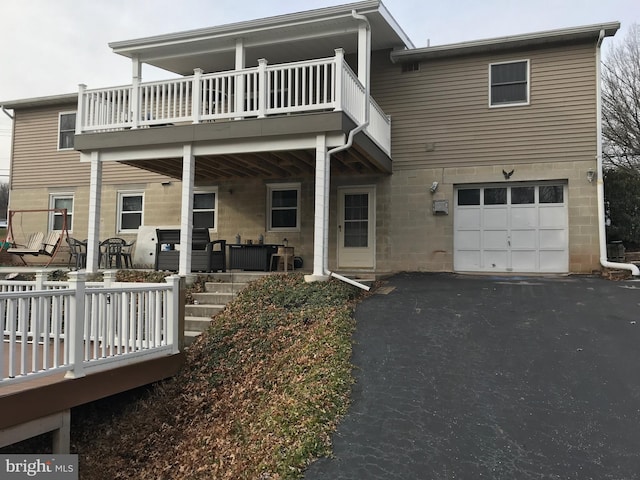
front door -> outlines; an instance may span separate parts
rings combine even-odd
[[[338,268],[343,269],[347,268],[374,269],[375,265],[375,187],[346,187],[338,189]]]

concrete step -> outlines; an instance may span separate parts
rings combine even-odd
[[[212,319],[209,317],[185,316],[185,324],[184,326],[185,332],[188,331],[200,333],[204,332],[208,327]]]
[[[185,347],[186,347],[190,346],[201,333],[202,332],[196,331],[189,331],[185,330],[184,335],[184,341]]]
[[[214,305],[208,304],[186,304],[185,307],[185,318],[188,316],[197,317],[210,318],[223,310],[225,306],[224,304],[218,304]]]
[[[214,280],[214,282],[243,283],[247,283],[258,279],[271,273],[267,272],[250,272],[240,271],[238,272],[220,272],[208,274],[208,277]]]
[[[216,282],[205,282],[205,291],[212,293],[228,293],[235,294],[247,287],[248,283],[238,283]]]
[[[235,297],[235,293],[226,293],[208,292],[203,293],[196,293],[192,294],[194,300],[194,304],[205,305],[224,305],[232,301]]]

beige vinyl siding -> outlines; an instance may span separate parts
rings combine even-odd
[[[18,110],[14,112],[15,131],[11,172],[11,189],[47,187],[60,187],[83,186],[89,184],[90,165],[80,161],[80,153],[73,150],[58,150],[58,122],[60,112],[76,111],[74,103],[52,107]],[[166,181],[167,177],[126,165],[115,163],[106,163],[103,168],[103,183],[108,184],[146,183]]]
[[[394,170],[433,167],[514,164],[545,161],[576,161],[594,158],[596,149],[595,84],[595,47],[587,45],[466,57],[460,57],[422,62],[419,71],[400,73],[401,65],[388,63],[388,52],[373,60],[372,95],[392,120],[392,151]],[[488,72],[490,63],[528,59],[530,63],[530,105],[489,108]]]

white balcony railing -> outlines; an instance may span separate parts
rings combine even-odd
[[[0,345],[0,386],[52,374],[66,372],[73,377],[83,376],[85,372],[125,365],[141,360],[178,353],[178,326],[179,276],[168,277],[165,284],[114,283],[106,271],[105,282],[85,282],[82,274],[71,273],[72,280],[68,282],[45,282],[41,273],[35,282],[0,282],[0,323],[3,329]]]
[[[269,66],[265,60],[260,60],[258,66],[241,70],[204,74],[197,68],[193,76],[172,80],[141,83],[136,85],[90,90],[81,85],[79,97],[76,133],[100,132],[187,122],[194,123],[224,119],[262,118],[273,115],[334,110],[343,111],[359,124],[365,120],[365,89],[344,59],[342,50],[336,50],[336,57]],[[370,122],[366,132],[385,152],[390,153],[390,120],[371,98],[370,103]]]

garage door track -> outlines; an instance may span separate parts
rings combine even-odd
[[[353,357],[355,381],[351,407],[334,436],[334,458],[322,459],[309,466],[304,480],[374,479],[639,479],[640,475],[640,281],[613,282],[591,277],[492,277],[445,274],[401,274],[390,279],[381,293],[373,295],[358,305]]]

